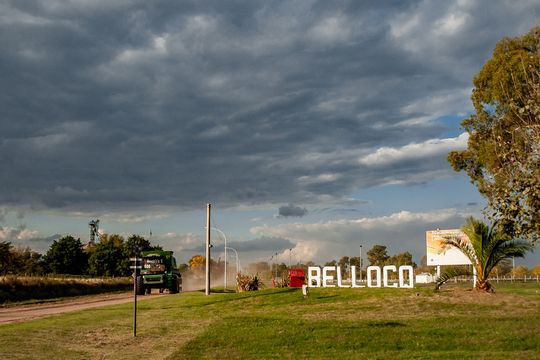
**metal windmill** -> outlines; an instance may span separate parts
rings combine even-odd
[[[100,220],[98,219],[95,220],[91,220],[88,225],[89,225],[90,229],[90,240],[89,245],[95,245],[95,240],[97,235],[98,240],[100,239],[99,228],[99,224]]]

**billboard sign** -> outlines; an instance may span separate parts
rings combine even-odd
[[[445,239],[457,237],[460,241],[470,242],[468,238],[460,229],[451,229],[449,230],[436,230],[426,231],[427,263],[428,266],[446,265],[470,265],[471,261],[458,249],[452,246],[442,244]]]

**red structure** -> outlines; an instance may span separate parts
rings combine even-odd
[[[294,288],[301,288],[303,284],[304,286],[305,280],[305,274],[304,269],[300,268],[295,268],[297,269],[289,269],[289,287]]]

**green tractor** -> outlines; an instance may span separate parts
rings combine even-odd
[[[181,275],[177,267],[175,258],[173,256],[173,251],[152,250],[140,252],[142,258],[140,274],[136,277],[136,293],[139,295],[150,294],[152,289],[158,289],[161,294],[167,288],[171,294],[177,293],[182,290],[182,280]]]

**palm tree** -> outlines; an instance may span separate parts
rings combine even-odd
[[[503,260],[512,257],[523,257],[526,252],[534,250],[532,244],[523,240],[513,240],[506,234],[497,230],[496,223],[491,228],[483,222],[472,217],[469,217],[461,229],[467,236],[470,241],[463,241],[456,237],[445,239],[442,244],[453,246],[457,248],[465,255],[469,258],[477,273],[477,279],[475,285],[476,289],[488,292],[492,292],[494,287],[489,283],[488,277],[495,266]],[[442,284],[454,277],[467,274],[470,275],[470,271],[466,269],[453,267],[446,270],[437,280],[436,289],[439,289]]]

